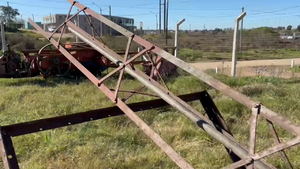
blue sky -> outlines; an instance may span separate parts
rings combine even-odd
[[[181,26],[182,29],[193,29],[198,29],[200,30],[204,28],[208,29],[233,27],[235,18],[241,13],[241,8],[244,7],[247,14],[244,21],[244,27],[249,28],[261,26],[271,26],[275,27],[279,26],[286,26],[290,24],[295,28],[300,22],[300,0],[240,0],[212,0],[208,1],[200,0],[170,0],[169,13],[169,28],[174,29],[177,21],[185,18],[186,20]],[[98,6],[102,8],[104,14],[109,14],[108,6],[111,5],[112,9],[112,15],[116,15],[134,18],[135,20],[135,25],[139,26],[139,22],[143,22],[144,29],[156,29],[156,13],[158,15],[158,6],[159,0],[100,0],[79,0],[79,2],[98,12],[99,10]],[[33,15],[35,21],[42,21],[42,16],[58,13],[67,13],[69,9],[70,5],[66,0],[10,0],[9,3],[13,8],[17,8],[22,16],[23,19],[27,19]],[[0,5],[7,5],[7,1],[3,0],[0,0]],[[98,5],[93,5],[93,2]]]

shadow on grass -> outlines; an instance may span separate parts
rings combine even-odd
[[[35,85],[43,87],[54,87],[60,84],[72,83],[73,80],[75,83],[75,80],[68,79],[64,78],[49,78],[45,79],[41,77],[30,77],[28,78],[22,78],[6,79],[2,79],[1,78],[0,83],[1,81],[0,86],[4,86],[17,87],[27,85]]]

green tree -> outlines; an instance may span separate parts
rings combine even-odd
[[[292,29],[292,25],[288,25],[290,26],[287,26],[287,30],[291,30]]]
[[[299,31],[300,33],[300,25],[297,26],[297,31]]]
[[[3,19],[4,22],[8,24],[9,24],[13,23],[16,19],[17,16],[21,14],[18,11],[18,9],[14,9],[10,6],[0,6],[0,17],[1,17],[0,19]]]

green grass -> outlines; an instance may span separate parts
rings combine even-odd
[[[26,30],[22,29],[24,30],[20,30],[20,32],[28,36],[35,38],[44,38],[44,36],[40,34],[38,34],[32,31],[28,30],[24,29]]]
[[[289,68],[288,71],[299,73],[297,72],[300,72],[300,67],[296,66],[297,67]]]
[[[75,168],[104,169],[111,168],[116,169],[139,168],[143,169],[162,168],[177,168],[175,164],[130,120],[125,115],[92,122],[12,138],[21,168],[40,169],[46,169],[55,168],[60,169]],[[106,107],[114,105],[90,82],[84,81],[76,85],[70,80],[30,78],[28,79],[0,79],[0,109],[1,113],[0,124],[5,125],[39,119]],[[164,108],[146,111],[138,115],[148,124],[166,141],[190,163],[196,168],[200,169],[213,168],[220,168],[231,163],[229,158],[223,146],[204,132],[173,108]],[[287,80],[271,77],[237,78],[233,79],[223,75],[213,75],[222,81],[250,97],[261,102],[266,106],[299,124],[300,124],[299,102],[300,88],[299,80],[295,79]],[[228,98],[191,76],[183,76],[178,78],[167,79],[167,84],[174,93],[181,94],[200,91],[207,89],[233,132],[236,139],[246,145],[248,144],[250,111],[235,101]],[[258,151],[274,144],[266,122],[260,118],[257,139]],[[287,151],[288,155],[296,168],[300,165],[299,154],[300,148],[296,147]],[[278,153],[267,160],[280,169],[286,168],[285,164]],[[132,89],[140,87],[138,82],[128,78],[123,81],[122,89]],[[137,95],[129,101],[134,102],[152,99],[146,96]],[[291,138],[290,134],[280,129],[277,131],[283,140]],[[202,113],[204,113],[199,102],[196,101],[190,104]],[[111,87],[115,86],[116,80],[109,80],[107,84]]]
[[[299,51],[295,50],[290,50],[279,49],[275,50],[252,50],[244,51],[240,53],[237,54],[237,59],[241,61],[244,60],[259,60],[276,59],[280,59],[299,58],[300,56]],[[232,52],[204,52],[200,50],[194,50],[186,48],[184,48],[179,51],[179,57],[182,59],[186,61],[193,62],[201,61],[220,60],[227,61],[231,60],[232,56]]]

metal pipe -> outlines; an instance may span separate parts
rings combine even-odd
[[[248,157],[248,152],[228,138],[221,133],[212,126],[202,119],[195,114],[186,107],[181,104],[166,93],[164,92],[153,84],[148,82],[150,81],[140,76],[132,69],[128,66],[127,66],[124,68],[126,72],[138,80],[146,86],[172,106],[181,112],[192,121],[196,123],[196,124],[210,135],[230,149],[236,154],[242,158],[244,158]],[[93,42],[89,36],[91,36],[81,31],[80,34],[78,30],[74,24],[70,23],[68,23],[68,29],[74,34],[94,48],[101,53],[110,60],[120,66],[124,65],[123,64],[120,60],[115,57],[113,52],[108,50],[107,48],[103,48],[101,44],[97,44],[97,42]],[[270,168],[266,165],[261,162],[257,161],[259,162],[256,162],[256,166],[261,169],[265,169]]]

